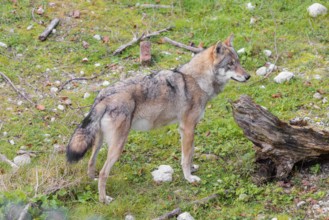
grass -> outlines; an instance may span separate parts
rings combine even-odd
[[[329,120],[327,114],[329,105],[313,98],[314,92],[321,90],[325,92],[324,97],[329,98],[328,55],[329,15],[311,19],[305,10],[313,1],[283,0],[273,2],[257,0],[252,2],[257,7],[252,11],[245,10],[245,1],[199,1],[193,0],[177,1],[161,0],[161,4],[174,4],[174,9],[147,9],[136,7],[137,1],[64,1],[54,0],[55,6],[49,6],[49,1],[40,0],[32,1],[22,0],[16,5],[9,0],[5,0],[0,9],[0,41],[7,44],[8,48],[0,47],[0,71],[4,73],[36,102],[46,107],[45,111],[38,111],[18,96],[5,82],[0,80],[0,152],[12,160],[21,147],[40,152],[32,159],[32,163],[13,173],[7,164],[0,162],[0,219],[11,213],[12,207],[19,208],[32,201],[34,205],[28,210],[33,219],[44,219],[56,215],[71,219],[122,219],[129,213],[140,219],[152,219],[179,206],[197,219],[254,219],[262,215],[266,219],[274,217],[281,219],[306,219],[309,205],[296,210],[296,201],[311,199],[319,200],[326,196],[328,177],[322,177],[314,190],[304,190],[299,168],[295,168],[292,179],[295,185],[288,190],[274,182],[261,186],[254,185],[251,180],[253,169],[254,152],[252,146],[235,123],[232,116],[229,101],[235,100],[242,94],[248,94],[259,104],[264,106],[281,119],[287,121],[295,117],[310,117],[315,123],[321,121],[328,124]],[[147,133],[131,132],[123,155],[115,166],[107,184],[107,192],[117,199],[107,207],[97,201],[97,183],[88,179],[86,175],[87,158],[74,165],[67,165],[64,154],[53,152],[53,145],[65,146],[77,124],[81,121],[105,80],[113,83],[136,72],[173,68],[190,60],[190,53],[167,44],[159,44],[160,36],[151,38],[153,63],[148,69],[138,63],[139,46],[130,47],[119,56],[112,56],[113,50],[132,39],[132,34],[158,30],[173,25],[175,30],[162,34],[183,43],[193,42],[197,45],[202,42],[207,46],[224,39],[231,33],[235,34],[234,48],[246,47],[247,54],[241,55],[241,63],[252,75],[250,82],[245,84],[230,82],[225,91],[209,103],[204,117],[197,128],[195,143],[197,147],[195,162],[201,166],[197,174],[203,179],[199,185],[190,185],[184,181],[179,163],[180,151],[177,126],[173,125]],[[253,73],[267,61],[274,63],[278,54],[277,66],[286,68],[295,73],[296,77],[288,83],[276,84],[272,79],[278,72],[273,73],[270,78],[263,81]],[[44,43],[37,40],[38,36],[45,28],[32,20],[31,9],[43,6],[45,10],[44,16],[34,15],[36,19],[49,23],[52,18],[59,17],[61,22],[56,31]],[[174,169],[173,182],[157,185],[152,180],[151,171],[161,164],[170,164]],[[78,82],[58,94],[50,94],[50,88],[71,78],[83,75],[89,77],[105,70],[106,74],[92,81]],[[221,197],[203,206],[192,206],[188,203],[214,193],[219,193]],[[45,193],[51,188],[64,183],[71,183],[79,179],[79,184],[71,185],[54,193]],[[56,107],[63,102],[63,97],[72,100],[72,106],[67,106],[63,112]],[[97,169],[101,168],[106,156],[105,147],[98,156]],[[92,38],[96,34],[110,37],[110,42],[104,43]],[[219,160],[206,160],[201,156],[206,153],[218,155]],[[321,167],[315,164],[311,169],[312,174],[321,175]],[[67,16],[74,10],[79,10],[82,16],[77,19]],[[268,48],[274,53],[269,59],[261,52]],[[88,41],[89,49],[82,48],[82,41]],[[250,25],[251,16],[257,19],[256,25]],[[116,64],[112,69],[105,69],[107,64]],[[282,98],[272,98],[275,93],[281,93]],[[315,74],[322,76],[321,81],[314,78]],[[92,95],[88,98],[82,98],[86,92]],[[84,57],[90,60],[86,63],[81,62]],[[33,24],[31,31],[26,28]],[[19,100],[23,101],[22,105],[17,104]],[[143,1],[150,4],[155,1]],[[94,63],[101,63],[97,68]],[[10,140],[16,142],[12,146]]]

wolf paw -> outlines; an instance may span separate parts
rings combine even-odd
[[[115,199],[109,196],[105,196],[105,198],[100,198],[100,202],[105,204],[106,205],[110,204],[110,203]]]
[[[194,183],[202,181],[201,180],[198,176],[192,175],[191,175],[185,179],[187,180],[187,181],[191,183]]]

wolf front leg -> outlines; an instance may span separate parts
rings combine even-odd
[[[191,170],[193,157],[194,149],[194,132],[196,124],[190,121],[186,120],[180,124],[181,143],[182,145],[182,158],[181,163],[183,171],[184,176],[187,181],[191,183],[195,182],[199,182],[201,179],[197,176],[191,174]]]

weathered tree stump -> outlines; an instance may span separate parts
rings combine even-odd
[[[325,155],[329,156],[329,132],[323,131],[316,131],[311,128],[303,127],[297,127],[291,126],[279,119],[264,108],[254,103],[249,96],[243,95],[240,99],[232,103],[233,115],[236,122],[243,130],[246,137],[254,143],[256,152],[256,161],[258,169],[255,179],[258,183],[264,182],[274,178],[279,180],[283,180],[287,178],[295,164],[300,161],[310,161]]]
[[[140,44],[140,60],[141,64],[145,66],[149,66],[151,63],[151,42],[149,41],[141,41]]]

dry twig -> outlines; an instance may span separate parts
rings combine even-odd
[[[113,55],[117,55],[119,54],[127,48],[141,41],[142,40],[155,36],[156,36],[162,33],[167,31],[172,30],[172,27],[170,27],[157,31],[147,34],[143,33],[141,36],[137,37],[136,36],[129,42],[128,43],[121,46],[113,52]]]
[[[105,74],[105,71],[102,71],[101,73],[92,77],[83,77],[73,78],[67,81],[61,85],[58,91],[59,92],[61,92],[67,84],[71,83],[73,81],[91,80],[95,79]]]
[[[35,8],[32,8],[31,14],[32,16],[33,21],[41,25],[45,24],[44,23],[44,21],[39,20],[41,21],[37,21],[37,20],[34,15]]]
[[[4,73],[0,72],[0,74],[4,79],[4,80],[8,82],[9,84],[16,92],[18,94],[34,106],[37,104],[35,103],[21,92],[17,89],[17,88],[13,83]]]
[[[0,161],[4,162],[10,165],[12,168],[17,168],[15,169],[19,168],[19,167],[5,156],[6,155],[0,154]]]
[[[21,212],[18,218],[18,220],[24,220],[28,212],[28,210],[30,207],[32,203],[33,202],[29,202],[24,208]]]
[[[169,39],[171,38],[165,37],[164,36],[163,41],[171,44],[177,47],[185,49],[190,51],[194,53],[198,53],[204,50],[203,48],[198,48],[186,45],[176,41]]]

